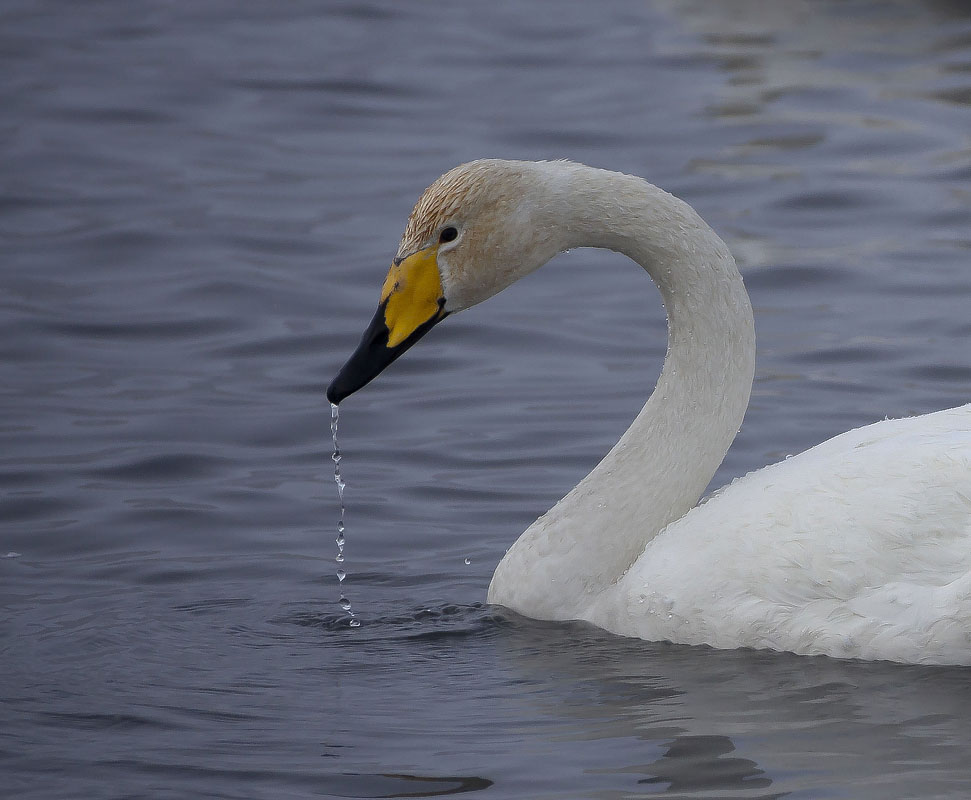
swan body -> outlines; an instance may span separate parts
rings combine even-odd
[[[730,648],[742,646],[845,657],[920,663],[970,663],[971,651],[971,492],[967,491],[971,461],[971,405],[919,417],[884,421],[844,433],[807,451],[738,479],[668,526],[649,543],[627,572],[595,598],[583,618],[614,632],[642,638]]]
[[[359,346],[327,391],[335,404],[366,383],[442,319],[495,294],[564,250],[588,245],[622,252],[643,267],[657,285],[668,313],[669,347],[656,388],[626,433],[585,479],[523,533],[502,559],[489,586],[488,600],[540,620],[582,619],[622,635],[723,648],[748,647],[912,663],[971,664],[971,404],[919,417],[884,421],[845,433],[787,460],[745,476],[696,505],[741,425],[754,376],[755,336],[750,301],[728,248],[688,205],[639,178],[571,163],[485,160],[462,165],[445,174],[424,193],[411,215],[374,318]]]

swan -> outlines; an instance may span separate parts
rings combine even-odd
[[[930,664],[971,664],[971,404],[912,418],[886,420],[841,434],[796,456],[744,476],[697,504],[742,424],[754,377],[755,335],[751,303],[729,249],[689,205],[640,178],[565,161],[529,162],[488,159],[463,164],[444,174],[423,193],[412,212],[381,293],[379,306],[359,345],[326,391],[334,405],[365,385],[441,320],[490,297],[566,250],[589,245],[619,251],[643,267],[659,289],[668,315],[668,350],[655,389],[627,431],[588,476],[525,531],[501,559],[488,589],[488,602],[543,620],[583,620],[622,636],[720,648],[759,648],[811,655]]]

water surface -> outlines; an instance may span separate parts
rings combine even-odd
[[[493,798],[772,797],[967,797],[971,773],[969,672],[620,640],[582,624],[542,625],[482,604],[493,568],[513,539],[592,467],[631,421],[655,381],[666,344],[663,311],[643,273],[617,254],[575,250],[483,306],[451,318],[341,411],[348,535],[344,586],[362,627],[348,628],[335,573],[337,506],[325,388],[367,324],[411,203],[440,172],[471,157],[568,158],[642,175],[689,200],[732,247],[754,300],[760,346],[753,400],[742,431],[713,483],[717,485],[858,424],[965,403],[971,391],[971,17],[963,4],[942,2],[600,2],[457,4],[374,2],[236,4],[215,0],[184,4],[9,0],[0,13],[0,254],[0,557],[0,682],[0,765],[5,793],[19,798],[178,798],[429,797],[470,791]]]

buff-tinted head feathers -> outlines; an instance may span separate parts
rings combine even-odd
[[[543,184],[538,163],[485,159],[463,164],[448,171],[425,190],[411,213],[398,249],[399,260],[430,247],[436,247],[447,312],[461,310],[490,297],[522,275],[524,264],[528,263],[530,271],[556,254],[549,246],[548,226],[536,224],[542,208],[536,197],[537,186]],[[453,241],[441,241],[441,232],[454,227],[456,235]]]
[[[441,229],[458,221],[466,221],[485,199],[496,205],[508,205],[515,200],[516,188],[509,170],[502,167],[511,163],[494,160],[479,160],[460,165],[446,172],[424,191],[411,212],[399,246],[398,256],[403,257],[432,244]]]

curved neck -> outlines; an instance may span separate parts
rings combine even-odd
[[[716,471],[739,428],[748,403],[754,371],[755,345],[753,316],[749,299],[729,249],[687,204],[638,178],[564,163],[543,209],[549,224],[562,231],[562,249],[585,246],[602,247],[621,252],[642,266],[660,290],[668,315],[669,341],[664,366],[654,391],[626,433],[586,478],[521,536],[499,564],[490,587],[489,600],[536,617],[552,619],[582,618],[591,598],[618,579],[660,530],[692,509]]]

